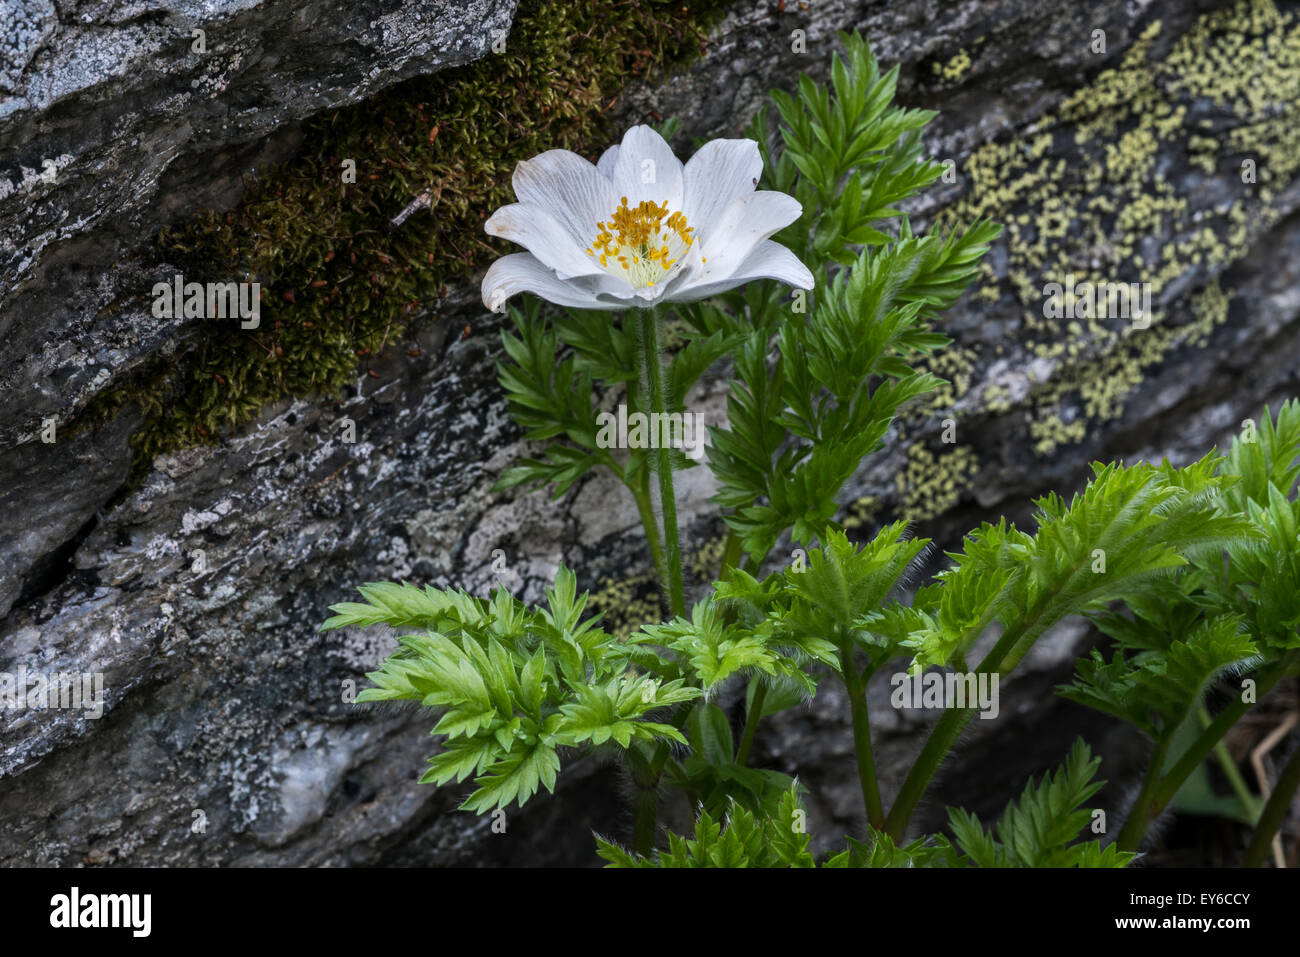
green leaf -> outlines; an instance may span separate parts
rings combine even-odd
[[[703,704],[693,709],[688,719],[687,730],[689,741],[693,750],[711,765],[727,765],[733,762],[735,754],[734,742],[729,721],[725,713],[715,705]]]
[[[1064,765],[1054,774],[1045,774],[1040,782],[1029,781],[1019,801],[1008,805],[994,832],[985,830],[976,817],[959,809],[949,809],[950,825],[958,847],[977,867],[1073,867],[1126,866],[1136,855],[1111,849],[1103,850],[1098,842],[1071,844],[1092,821],[1092,814],[1084,805],[1105,783],[1093,780],[1101,759],[1093,757],[1082,740],[1077,740]]]
[[[685,659],[705,690],[711,689],[739,672],[755,669],[772,674],[776,671],[776,655],[766,647],[762,633],[724,620],[713,600],[709,598],[693,606],[691,621],[681,618],[659,625],[647,625],[642,630],[655,641],[678,653]]]
[[[656,852],[648,858],[633,854],[597,836],[597,853],[612,867],[695,868],[746,868],[813,867],[814,859],[807,849],[810,838],[805,832],[806,813],[800,806],[795,788],[791,787],[783,793],[771,815],[756,814],[746,807],[732,803],[723,818],[702,810],[697,818],[693,838],[669,834],[669,850]]]
[[[475,779],[480,786],[462,805],[462,809],[482,814],[492,809],[504,807],[513,802],[522,806],[537,790],[540,785],[552,792],[560,765],[559,758],[553,748],[541,742],[536,742],[532,746],[516,749],[489,765],[486,774]]]

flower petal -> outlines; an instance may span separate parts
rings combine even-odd
[[[714,281],[720,281],[737,269],[758,245],[798,219],[802,212],[802,206],[795,198],[783,193],[765,190],[750,193],[734,201],[714,223],[709,231],[701,234],[702,272]]]
[[[604,275],[562,280],[531,253],[516,253],[497,259],[488,270],[481,284],[482,300],[487,308],[494,312],[504,311],[504,302],[519,292],[531,292],[550,302],[569,307],[600,310],[624,309],[632,304],[632,289],[622,278]]]
[[[485,230],[489,235],[501,237],[524,247],[546,266],[555,271],[560,279],[591,275],[604,272],[597,261],[577,245],[569,231],[542,207],[529,203],[515,203],[500,208],[485,222]]]
[[[512,181],[519,202],[542,207],[568,232],[579,249],[587,248],[597,235],[597,223],[608,218],[617,206],[618,198],[609,180],[591,163],[574,153],[564,150],[551,150],[517,164]]]
[[[683,212],[697,236],[707,235],[716,221],[734,201],[754,191],[764,168],[757,142],[747,139],[715,139],[702,146],[684,166]]]
[[[616,202],[624,196],[628,198],[629,206],[635,208],[639,202],[648,200],[667,204],[670,211],[681,211],[683,202],[683,167],[665,140],[649,126],[639,125],[628,130],[613,161],[612,183]]]
[[[597,168],[601,174],[608,178],[612,179],[613,172],[615,164],[619,151],[619,146],[616,144],[607,148],[602,154],[597,163]]]
[[[809,270],[790,250],[774,241],[762,241],[729,276],[721,280],[700,282],[688,280],[666,295],[665,299],[672,301],[694,301],[715,295],[757,279],[773,279],[801,289],[812,289],[814,280]]]

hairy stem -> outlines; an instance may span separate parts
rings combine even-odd
[[[764,704],[767,693],[767,683],[760,676],[756,676],[750,680],[757,682],[751,705],[747,713],[746,722],[735,760],[736,765],[746,766],[758,725],[762,717]]]
[[[853,736],[860,784],[867,818],[870,826],[878,830],[885,828],[886,821],[881,800],[875,768],[866,698],[866,680],[858,674],[854,663],[852,643],[846,638],[842,638],[840,644],[840,662],[850,703]]]
[[[685,616],[684,590],[671,457],[671,450],[661,442],[654,454],[659,482],[660,506],[663,521],[665,561],[668,579],[665,584],[668,594],[671,613],[676,616]],[[658,311],[654,309],[641,309],[636,311],[640,346],[640,371],[649,399],[651,413],[668,414],[661,355]]]
[[[1149,821],[1158,814],[1161,807],[1155,799],[1161,780],[1161,776],[1173,729],[1162,734],[1155,743],[1139,792],[1116,842],[1120,850],[1136,851],[1142,842]]]
[[[1117,842],[1122,850],[1133,850],[1140,846],[1150,822],[1166,807],[1189,777],[1206,758],[1231,727],[1251,708],[1254,702],[1246,702],[1239,694],[1219,713],[1175,762],[1155,787],[1146,804],[1134,804]],[[1256,700],[1262,698],[1286,673],[1296,657],[1296,652],[1290,652],[1259,673],[1256,680]]]
[[[648,857],[653,851],[657,825],[657,808],[658,798],[656,788],[637,785],[634,812],[633,845],[634,851],[639,855]]]
[[[973,717],[975,709],[948,709],[936,725],[906,779],[887,817],[887,831],[894,840],[901,842],[914,812],[935,774],[962,731]],[[1089,564],[1081,559],[1062,583],[1050,592],[1042,595],[1032,613],[1014,628],[1007,626],[997,642],[976,668],[976,674],[998,672],[1022,642],[1028,640],[1028,644],[1009,664],[1007,671],[1012,671],[1036,639],[1062,616],[1054,603],[1059,596],[1068,593],[1072,584]],[[990,622],[986,620],[980,626],[981,631]]]
[[[670,756],[670,747],[668,739],[661,739],[656,748],[650,767],[653,782],[657,783]],[[695,701],[688,701],[678,705],[670,719],[671,725],[681,731],[684,727],[695,705]]]
[[[973,708],[952,708],[947,710],[932,731],[897,796],[886,819],[886,830],[895,841],[901,841],[904,837],[912,815],[929,786],[930,782],[960,734],[975,712]],[[990,673],[996,670],[1027,629],[1012,629],[1008,628],[976,669],[976,673]]]
[[[1256,828],[1244,856],[1243,867],[1261,867],[1267,858],[1274,836],[1280,828],[1289,807],[1300,785],[1300,748],[1296,748],[1280,776],[1276,786],[1266,802],[1257,822]]]
[[[648,472],[642,472],[635,487],[631,483],[627,484],[636,502],[639,516],[646,534],[647,542],[661,586],[666,590],[669,579],[669,573],[661,535],[651,500]]]
[[[720,581],[730,580],[732,570],[739,566],[743,553],[743,549],[740,538],[733,530],[729,530],[726,538],[718,577]]]
[[[1241,716],[1252,707],[1254,702],[1245,702],[1239,694],[1215,718],[1171,768],[1156,796],[1167,803],[1211,750]],[[1291,652],[1260,672],[1256,680],[1256,700],[1263,698],[1287,672],[1297,657],[1296,652]]]
[[[653,851],[657,828],[658,795],[657,790],[659,774],[653,769],[652,762],[636,748],[626,751],[627,764],[635,790],[633,801],[633,824],[632,845],[637,854],[647,856]]]

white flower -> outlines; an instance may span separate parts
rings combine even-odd
[[[792,252],[768,238],[801,216],[801,203],[784,193],[755,189],[763,168],[757,143],[746,139],[717,139],[702,146],[684,166],[659,134],[647,126],[635,126],[594,165],[571,151],[551,150],[518,164],[512,180],[518,202],[498,209],[486,222],[486,232],[521,245],[529,252],[507,255],[492,264],[482,283],[482,300],[491,311],[503,311],[506,299],[525,290],[557,304],[576,308],[618,310],[670,301],[692,301],[708,297],[756,279],[772,278],[803,289],[812,289],[813,276]]]

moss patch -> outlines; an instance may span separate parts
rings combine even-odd
[[[728,0],[633,0],[596,4],[551,0],[521,0],[504,53],[491,53],[471,64],[400,84],[364,103],[316,117],[296,158],[259,179],[237,208],[221,216],[206,210],[184,227],[159,234],[159,258],[180,267],[188,281],[259,281],[262,286],[261,328],[246,332],[214,324],[202,324],[191,347],[176,357],[162,357],[92,405],[82,421],[99,421],[130,401],[142,403],[148,419],[133,440],[141,466],[160,452],[206,440],[252,419],[271,401],[337,389],[356,375],[359,360],[397,342],[412,319],[427,314],[447,279],[481,269],[510,245],[484,235],[481,223],[489,212],[512,199],[509,178],[517,162],[550,148],[567,148],[594,158],[610,135],[604,120],[622,88],[653,67],[683,62],[703,51],[704,31],[720,18]],[[390,233],[387,224],[425,190],[433,190],[433,211],[417,211]],[[355,161],[355,183],[344,183],[344,160]]]

